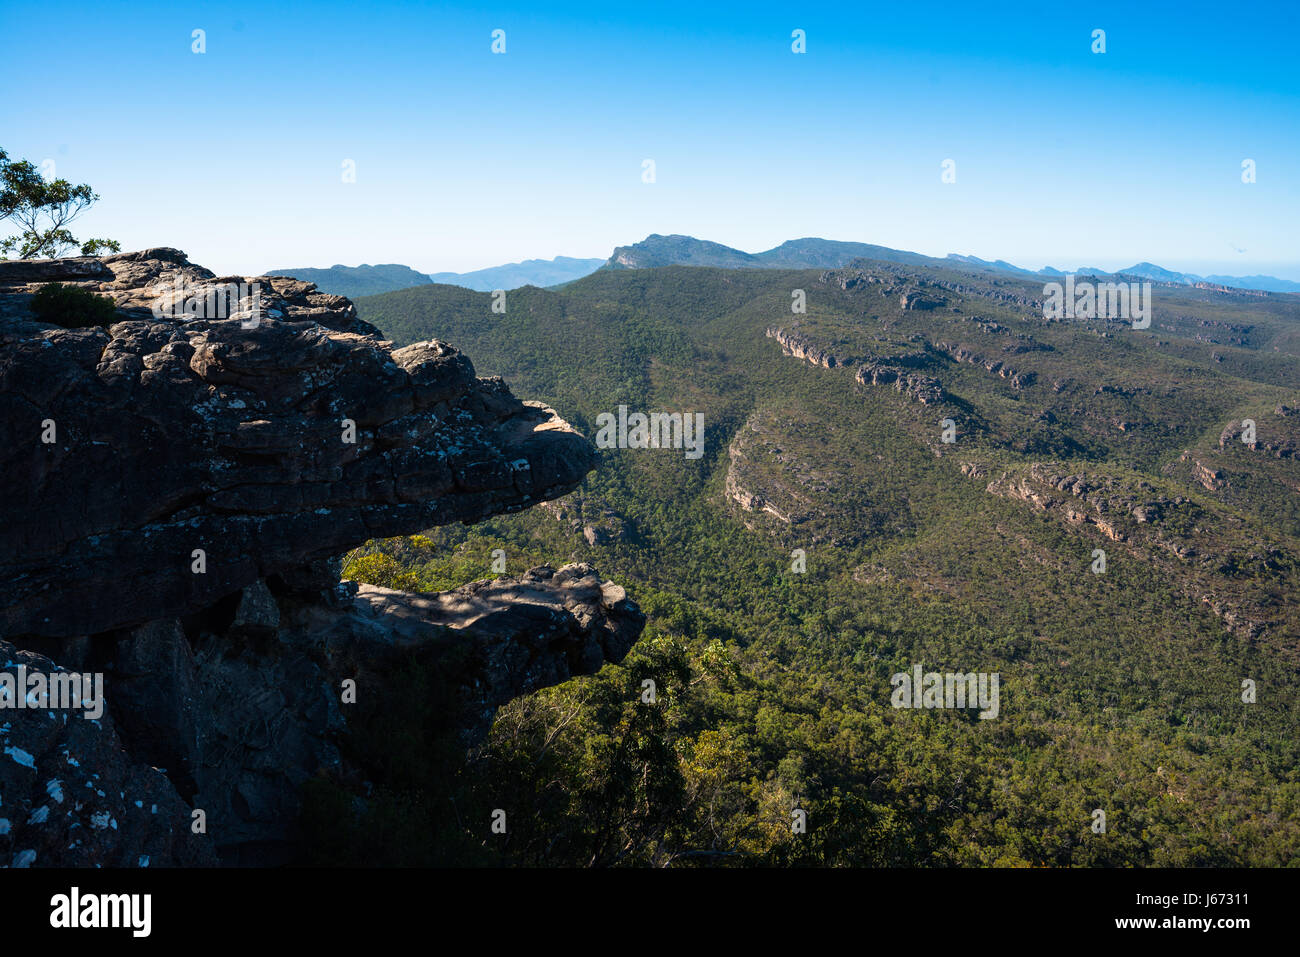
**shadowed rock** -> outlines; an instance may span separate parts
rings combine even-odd
[[[10,585],[0,597],[0,635],[72,636],[103,632],[201,608],[259,579],[346,551],[367,540],[454,522],[472,522],[564,494],[574,488],[596,460],[590,444],[546,407],[517,400],[499,379],[478,379],[469,360],[446,344],[425,341],[394,352],[342,297],[319,295],[311,284],[282,278],[219,279],[170,249],[85,260],[0,265],[0,574]],[[96,276],[76,284],[113,298],[125,312],[110,328],[67,329],[38,322],[27,310],[35,277]],[[260,322],[189,316],[185,310],[215,284],[262,284]],[[180,285],[194,293],[176,317],[149,312]]]
[[[16,708],[10,698],[0,712],[0,866],[86,866],[129,867],[216,864],[217,858],[209,842],[191,832],[191,810],[162,771],[136,760],[124,749],[112,716],[106,712],[93,719],[86,710],[43,707],[33,695],[25,708]],[[8,682],[37,673],[47,677],[62,671],[49,659],[0,640],[0,675],[9,675]]]
[[[394,671],[418,665],[439,676],[446,728],[468,747],[485,735],[498,707],[517,695],[623,660],[645,619],[621,589],[584,565],[534,569],[519,578],[476,582],[443,595],[416,595],[340,581],[338,555],[365,541],[518,510],[572,491],[597,461],[591,444],[547,407],[516,399],[499,378],[478,379],[468,358],[436,340],[393,350],[347,301],[293,279],[217,277],[170,248],[107,257],[0,264],[0,509],[0,638],[0,672],[26,662],[49,673],[60,665],[103,677],[105,711],[95,722],[41,708],[0,713],[0,864],[142,866],[294,861],[303,784],[313,776],[352,773],[340,747],[353,706],[338,692],[350,680],[362,702],[382,701]],[[119,319],[106,327],[66,328],[37,320],[30,306],[42,283],[55,281],[113,298]],[[191,815],[200,809],[207,832],[191,832]]]
[[[621,662],[641,632],[645,618],[619,585],[601,579],[589,563],[552,568],[542,565],[519,577],[477,581],[446,593],[417,595],[361,584],[345,615],[325,616],[319,606],[309,606],[292,624],[324,635],[326,646],[350,676],[359,676],[363,693],[369,677],[382,677],[395,658],[415,650],[424,660],[438,663],[451,654],[459,658],[455,671],[463,715],[456,722],[470,742],[486,733],[498,707],[516,696],[581,675],[596,673],[606,661]]]

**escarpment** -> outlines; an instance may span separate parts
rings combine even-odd
[[[342,297],[316,295],[298,281],[219,279],[189,266],[174,249],[86,262],[87,289],[113,296],[125,310],[112,326],[70,329],[39,323],[20,309],[35,287],[23,282],[37,270],[25,263],[0,264],[0,426],[3,430],[0,489],[9,517],[0,533],[0,573],[13,582],[0,601],[0,633],[58,637],[101,632],[199,608],[271,574],[345,551],[366,540],[458,521],[469,522],[559,496],[575,487],[596,460],[591,445],[548,409],[516,400],[499,380],[478,380],[467,357],[435,340],[392,351]],[[260,320],[206,317],[208,289],[231,281],[260,286]],[[167,299],[183,282],[194,291],[180,311]],[[119,270],[130,280],[101,278],[100,269]],[[150,307],[162,286],[161,320]]]
[[[623,658],[644,620],[628,597],[588,566],[534,569],[517,578],[480,582],[444,596],[419,596],[339,582],[337,556],[365,541],[523,509],[573,491],[596,462],[595,449],[550,408],[515,398],[500,379],[477,377],[468,358],[438,340],[394,350],[345,298],[318,293],[312,284],[281,277],[217,277],[172,248],[98,258],[0,263],[0,497],[0,579],[0,864],[137,866],[292,860],[302,783],[318,774],[347,773],[339,747],[349,716],[339,687],[350,681],[358,695],[383,695],[386,673],[416,660],[436,662],[450,689],[448,721],[470,742],[487,731],[496,708],[512,697]],[[20,665],[29,673],[102,674],[102,715],[4,702],[5,688],[19,689]],[[117,311],[105,326],[45,312],[36,295],[52,281],[111,298]]]

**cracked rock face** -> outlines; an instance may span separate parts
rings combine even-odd
[[[643,629],[644,616],[619,586],[600,578],[589,564],[541,566],[514,578],[478,581],[443,594],[416,595],[368,585],[336,585],[328,601],[256,583],[197,621],[161,620],[101,638],[76,661],[77,672],[104,674],[104,711],[92,721],[76,710],[0,708],[0,864],[127,867],[289,863],[295,854],[302,785],[315,775],[349,773],[339,749],[351,708],[337,692],[344,680],[356,681],[358,701],[382,704],[393,670],[420,663],[448,677],[452,701],[446,720],[468,747],[484,738],[499,707],[513,698],[622,660]],[[0,642],[0,673],[61,672],[49,658]],[[197,837],[191,828],[193,809],[203,810],[205,834]],[[250,629],[245,614],[251,603],[263,624]],[[274,609],[276,624],[267,624],[267,608]]]
[[[478,379],[468,358],[436,340],[393,351],[343,297],[319,295],[309,283],[277,278],[220,278],[189,264],[177,250],[160,249],[99,259],[0,263],[0,493],[5,520],[0,526],[0,576],[12,583],[0,598],[0,635],[69,636],[92,634],[183,614],[275,573],[335,555],[368,540],[515,510],[571,491],[595,462],[595,450],[550,409],[515,399],[500,379]],[[111,327],[69,329],[38,322],[29,310],[31,294],[51,278],[113,297],[123,311]],[[195,317],[156,290],[196,290],[191,305],[214,283],[260,284],[261,319],[253,329],[245,319]],[[161,301],[162,320],[151,311]]]
[[[351,713],[339,687],[351,679],[362,701],[381,701],[394,670],[426,664],[448,685],[446,725],[468,746],[483,738],[498,707],[515,696],[621,661],[643,628],[644,617],[622,590],[586,565],[536,568],[517,578],[476,582],[442,595],[417,595],[340,581],[338,555],[368,540],[514,511],[569,493],[596,463],[595,449],[549,408],[514,398],[500,379],[478,379],[468,358],[436,340],[393,350],[345,298],[317,293],[313,284],[277,277],[219,277],[166,248],[102,258],[0,263],[0,577],[0,689],[20,669],[102,676],[102,713],[90,721],[77,711],[0,706],[0,866],[169,866],[283,863],[294,860],[303,784],[314,776],[352,773],[341,747]],[[57,281],[113,298],[119,312],[107,327],[65,328],[37,320],[30,303],[42,284]],[[243,297],[226,313],[209,308],[212,288],[259,288],[251,309]],[[190,826],[201,809],[206,829]]]
[[[0,713],[0,866],[87,866],[126,867],[212,865],[218,861],[211,846],[191,831],[191,811],[162,770],[129,758],[109,713],[91,719],[89,710],[36,707],[14,708],[11,699]],[[10,675],[10,682],[34,672],[49,676],[61,670],[49,659],[0,640],[0,675]]]
[[[413,594],[362,584],[340,613],[331,614],[319,605],[302,605],[288,617],[289,629],[315,636],[312,641],[326,650],[333,673],[358,679],[359,694],[382,693],[382,675],[404,656],[412,654],[456,676],[461,712],[452,722],[463,729],[465,742],[475,742],[487,733],[496,710],[511,698],[579,676],[596,673],[606,661],[620,662],[640,635],[645,618],[619,585],[601,579],[589,563],[533,568],[519,577],[477,581],[443,594]]]

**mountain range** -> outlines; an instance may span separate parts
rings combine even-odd
[[[353,298],[433,283],[461,286],[478,292],[518,288],[529,285],[544,287],[565,283],[585,276],[604,265],[604,260],[557,256],[550,260],[534,259],[462,273],[442,272],[431,274],[421,273],[406,265],[394,264],[347,266],[337,264],[327,268],[297,267],[266,270],[265,276],[287,276],[315,283],[322,292]]]
[[[688,266],[740,269],[766,268],[771,269],[841,268],[859,259],[923,266],[951,266],[956,264],[1019,276],[1063,277],[1067,271],[1049,267],[1033,271],[1000,259],[989,261],[972,255],[949,254],[945,259],[873,244],[809,238],[790,240],[764,252],[752,253],[690,236],[653,234],[635,244],[617,247],[607,260],[557,256],[550,260],[532,259],[463,273],[447,272],[424,274],[404,265],[392,264],[268,270],[267,275],[284,275],[315,283],[322,292],[353,297],[372,295],[432,283],[455,285],[481,292],[529,286],[551,287],[574,281],[603,268],[612,270]],[[1173,271],[1146,261],[1113,272],[1094,267],[1081,267],[1070,271],[1080,275],[1122,275],[1181,285],[1207,284],[1273,292],[1300,293],[1300,282],[1265,276],[1198,275]]]
[[[858,258],[917,265],[941,265],[942,260],[907,251],[863,243],[807,238],[788,241],[772,249],[753,254],[719,244],[687,236],[654,234],[635,244],[616,248],[604,267],[612,269],[649,268],[673,265],[707,266],[725,268],[771,268],[775,269],[838,268]]]
[[[955,263],[1022,276],[1064,276],[1067,271],[1048,267],[1036,271],[1020,267],[1001,259],[990,261],[968,255],[950,254],[943,259],[877,245],[809,238],[788,241],[772,249],[752,254],[737,249],[687,236],[655,234],[636,244],[616,248],[604,267],[614,269],[660,267],[670,265],[710,266],[724,268],[841,268],[860,258],[911,265],[941,266]],[[1112,272],[1095,267],[1084,267],[1068,271],[1079,274],[1135,276],[1153,281],[1189,285],[1204,283],[1275,292],[1300,292],[1300,282],[1259,275],[1240,277],[1221,275],[1202,276],[1170,270],[1148,262]]]
[[[263,274],[269,276],[287,276],[314,283],[322,292],[351,298],[382,293],[429,283],[429,276],[416,271],[405,265],[391,264],[348,266],[337,264],[327,268],[309,268],[305,267],[269,269]]]
[[[401,348],[435,339],[464,349],[475,370],[552,409],[601,447],[601,461],[573,494],[482,522],[372,543],[345,561],[345,576],[377,588],[432,593],[488,575],[497,555],[519,568],[588,562],[623,588],[647,616],[644,635],[623,662],[505,708],[480,758],[415,780],[382,774],[411,765],[406,734],[373,739],[374,786],[352,844],[366,861],[444,860],[456,842],[456,816],[428,811],[421,795],[452,789],[442,803],[477,821],[512,796],[512,844],[466,841],[468,859],[571,866],[682,863],[701,849],[726,851],[725,866],[1273,866],[1300,861],[1295,769],[1300,763],[1300,409],[1300,300],[1290,294],[1153,283],[1149,330],[1122,320],[1045,317],[1042,277],[948,259],[913,265],[897,250],[828,269],[826,259],[862,251],[805,239],[754,255],[677,236],[619,250],[623,262],[556,289],[512,289],[499,313],[490,294],[430,284],[357,300],[357,315]],[[999,714],[900,708],[895,681],[915,670],[999,677]],[[702,456],[664,431],[652,445],[602,443],[602,423],[623,412],[703,422]],[[322,816],[314,842],[339,841],[337,816]],[[632,265],[720,258],[732,268]],[[791,808],[806,810],[809,833],[791,834]],[[1089,829],[1096,808],[1110,821],[1105,835]],[[764,268],[780,259],[817,263],[800,269]],[[1243,678],[1269,695],[1243,702]]]
[[[532,259],[464,273],[444,272],[429,274],[430,282],[461,286],[477,291],[492,291],[498,289],[514,289],[529,285],[547,287],[561,284],[580,278],[593,272],[604,264],[603,260],[557,256],[550,260]]]
[[[1044,314],[1041,279],[949,259],[930,266],[861,257],[837,268],[605,268],[554,289],[527,286],[499,296],[428,282],[348,303],[289,277],[264,279],[267,323],[158,318],[156,287],[165,275],[194,288],[227,283],[174,248],[0,264],[0,391],[13,441],[0,443],[0,560],[9,586],[0,602],[0,668],[104,668],[107,709],[99,731],[28,708],[5,715],[0,860],[54,864],[467,866],[1278,867],[1300,861],[1296,768],[1300,766],[1300,301],[1294,295],[1163,282],[1151,289],[1150,323]],[[38,413],[68,424],[55,457],[18,434]],[[69,766],[105,793],[50,814]],[[898,696],[899,681],[929,669],[961,698]],[[783,256],[843,255],[812,240],[787,245]],[[510,843],[483,840],[496,814],[509,813]],[[359,427],[357,447],[332,440],[342,413]],[[346,681],[358,681],[361,702],[326,709]],[[192,802],[211,814],[212,836],[189,829]],[[736,255],[687,243],[689,255]]]
[[[1120,275],[1135,276],[1153,281],[1185,285],[1208,284],[1272,292],[1300,292],[1300,283],[1267,275],[1236,276],[1213,274],[1204,276],[1170,270],[1149,262],[1141,262],[1127,268],[1111,272],[1094,267],[1082,267],[1067,271],[1048,267],[1035,271],[1017,267],[1003,260],[989,262],[976,257],[950,254],[948,259],[1002,272],[1053,277],[1064,276],[1068,272],[1079,275]]]

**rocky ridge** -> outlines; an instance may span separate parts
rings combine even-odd
[[[475,583],[443,596],[413,595],[339,582],[337,556],[365,541],[521,509],[571,492],[597,461],[593,447],[548,407],[517,400],[501,380],[478,378],[468,358],[438,340],[394,350],[346,299],[282,277],[218,277],[171,248],[107,257],[0,263],[0,422],[4,521],[0,525],[0,570],[8,586],[0,600],[0,699],[7,673],[70,671],[103,674],[104,714],[95,720],[43,707],[0,711],[0,864],[135,866],[293,860],[301,785],[312,776],[349,774],[338,747],[349,718],[341,683],[352,681],[358,696],[383,694],[387,671],[416,659],[437,663],[454,693],[449,721],[468,744],[484,734],[498,705],[519,694],[623,658],[644,621],[626,595],[587,566],[535,569],[515,578]],[[67,328],[40,320],[32,311],[33,295],[53,281],[112,298],[118,312],[108,325]]]

